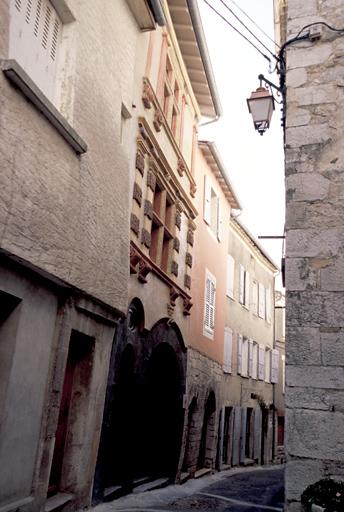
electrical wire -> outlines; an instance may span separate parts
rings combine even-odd
[[[224,0],[219,0],[226,9],[232,14],[247,31],[264,47],[275,59],[276,57],[276,55],[259,39],[245,24],[236,14],[225,2]]]
[[[267,60],[269,61],[271,67],[271,59],[265,54],[249,39],[233,25],[218,11],[207,1],[209,0],[203,0],[208,6],[213,11],[227,24],[236,32],[242,37],[252,46]]]
[[[303,31],[307,29],[317,25],[321,25],[324,26],[330,30],[335,32],[344,33],[344,29],[338,29],[329,25],[328,23],[321,21],[317,22],[314,22],[307,25],[302,28],[296,36],[296,38],[300,36]]]
[[[249,15],[233,0],[228,0],[251,21],[269,40],[279,48],[280,48],[280,45],[265,32]]]

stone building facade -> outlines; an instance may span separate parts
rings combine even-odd
[[[154,14],[146,8],[137,11],[134,2],[102,0],[84,3],[72,0],[3,0],[0,6],[0,103],[0,163],[1,167],[0,234],[1,267],[0,274],[0,511],[34,511],[65,506],[69,510],[90,505],[102,421],[109,363],[116,326],[127,310],[129,261],[129,170],[136,155],[128,143],[130,131],[124,129],[132,114],[136,58],[141,29],[155,28]]]
[[[182,477],[197,476],[216,469],[220,470],[231,466],[268,463],[273,459],[275,418],[273,400],[273,382],[277,382],[277,364],[274,346],[273,308],[274,278],[277,268],[243,226],[231,216],[241,208],[215,145],[208,142],[200,142],[197,157],[197,182],[196,205],[200,214],[196,219],[195,249],[197,256],[193,267],[192,288],[197,299],[191,311],[188,355],[187,380],[188,426],[184,440],[184,457]],[[258,301],[258,283],[260,294],[260,305]]]
[[[297,34],[306,35],[306,40],[289,43],[286,49],[286,64],[287,102],[285,140],[286,204],[286,383],[286,446],[287,458],[286,481],[286,511],[297,512],[301,510],[300,497],[305,487],[324,477],[344,478],[343,445],[343,394],[344,384],[343,361],[343,228],[343,140],[342,129],[344,121],[343,111],[344,47],[343,33],[334,31],[344,27],[343,2],[329,2],[288,0],[285,33],[288,42]]]

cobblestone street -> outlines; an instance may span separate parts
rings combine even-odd
[[[190,512],[194,511],[201,512],[213,511],[224,512],[283,512],[284,486],[283,482],[284,470],[283,466],[272,466],[263,468],[235,469],[213,475],[197,480],[191,480],[181,486],[170,486],[163,489],[148,492],[129,495],[112,502],[95,507],[94,512],[132,512],[136,511],[147,512],[165,512],[169,511]]]

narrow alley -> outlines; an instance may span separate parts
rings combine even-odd
[[[173,485],[164,488],[146,492],[137,492],[109,503],[105,503],[94,508],[93,512],[165,512],[169,511],[188,512],[196,511],[201,512],[215,511],[220,512],[282,512],[284,499],[284,487],[283,482],[284,466],[269,466],[269,467],[233,469],[225,472],[215,474],[196,480],[190,480],[181,486]]]

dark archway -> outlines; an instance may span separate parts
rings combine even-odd
[[[179,364],[173,348],[167,343],[163,342],[156,346],[152,352],[147,368],[145,379],[145,438],[144,443],[145,451],[142,461],[149,475],[174,477],[176,473],[179,457],[183,423],[182,397]]]
[[[184,456],[182,470],[185,472],[189,472],[192,476],[194,473],[196,468],[197,458],[197,453],[195,449],[197,445],[197,440],[199,433],[198,429],[197,416],[197,400],[195,396],[191,402],[188,409],[188,418],[186,435],[185,444]]]
[[[209,394],[205,404],[204,414],[201,439],[199,452],[198,461],[197,465],[198,469],[212,467],[213,465],[215,449],[214,450],[215,443],[216,409],[216,402],[215,395],[212,390]]]

